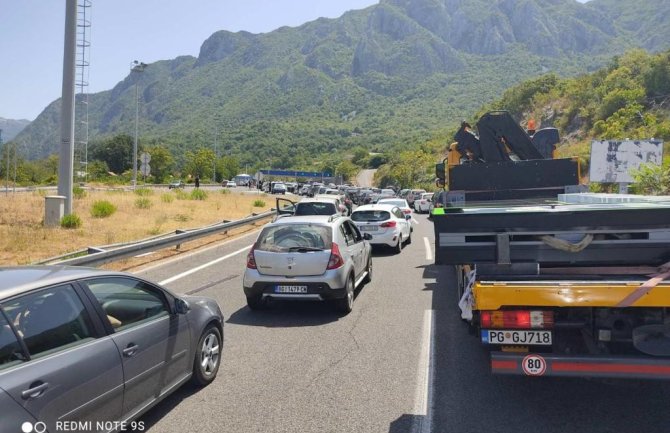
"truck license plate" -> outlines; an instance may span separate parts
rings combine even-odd
[[[481,333],[482,343],[487,344],[514,345],[552,345],[552,331],[526,330],[482,330]]]
[[[296,293],[298,294],[307,293],[308,287],[303,285],[277,285],[275,288],[275,293]]]

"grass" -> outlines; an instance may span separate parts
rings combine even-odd
[[[237,220],[260,210],[253,205],[258,196],[235,193],[227,194],[209,194],[206,200],[190,200],[190,193],[184,193],[187,201],[180,201],[152,200],[151,209],[138,210],[135,203],[138,198],[144,198],[128,191],[89,190],[85,197],[73,201],[73,213],[79,216],[81,223],[80,228],[70,229],[43,226],[45,200],[43,194],[35,192],[0,194],[0,265],[24,265],[88,247],[139,240],[161,233],[171,232],[177,229],[200,227],[224,220]],[[90,214],[94,202],[103,200],[112,203],[117,209],[114,214],[105,218],[95,218]],[[269,210],[269,205],[260,211]]]
[[[147,197],[140,197],[135,200],[135,207],[139,209],[149,209],[152,207],[152,203],[150,199]]]
[[[107,200],[100,200],[93,203],[91,210],[91,215],[96,218],[103,218],[108,217],[112,215],[116,212],[116,207],[112,203]]]

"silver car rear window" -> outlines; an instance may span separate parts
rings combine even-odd
[[[304,248],[317,250],[320,249],[330,249],[332,244],[332,235],[331,228],[327,226],[310,224],[292,224],[288,225],[273,226],[264,228],[259,237],[254,249],[261,251],[280,252],[285,252],[294,249]]]
[[[390,219],[390,214],[388,211],[378,210],[368,210],[364,211],[356,211],[352,213],[351,218],[354,221],[384,221]]]

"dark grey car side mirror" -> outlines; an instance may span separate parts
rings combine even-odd
[[[363,235],[363,239],[368,240],[368,241],[373,239],[373,236],[369,233],[364,233]]]
[[[180,298],[176,298],[175,301],[175,309],[178,314],[186,314],[190,309],[190,307],[186,301]]]

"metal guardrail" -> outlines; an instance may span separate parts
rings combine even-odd
[[[158,239],[152,239],[121,247],[109,251],[98,248],[88,248],[88,255],[58,261],[52,264],[75,266],[97,266],[125,258],[177,245],[221,232],[257,222],[275,215],[275,211],[273,210],[261,214],[255,215],[231,222],[227,222],[194,230],[187,232],[183,232]]]

